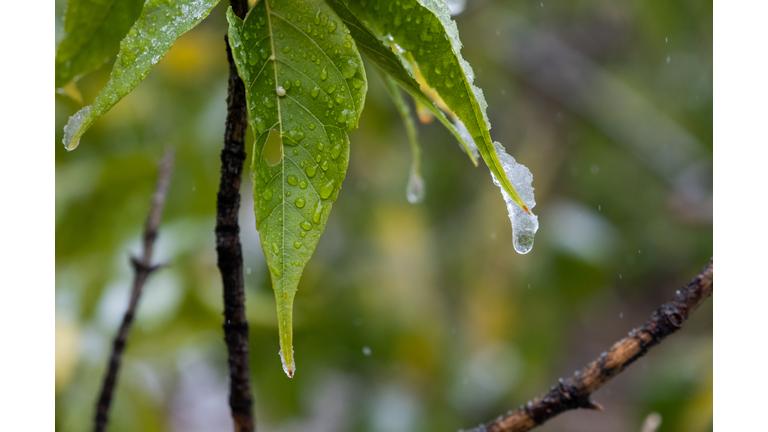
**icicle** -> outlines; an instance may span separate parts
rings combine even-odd
[[[491,174],[495,185],[500,187],[502,195],[506,204],[513,231],[513,244],[516,251],[521,254],[526,254],[532,249],[535,235],[539,226],[537,216],[526,212],[512,200],[492,173]],[[514,158],[507,154],[503,146],[499,142],[494,142],[495,148],[504,170],[515,190],[530,210],[535,206],[534,189],[531,185],[533,177],[529,169],[523,165],[516,162]]]

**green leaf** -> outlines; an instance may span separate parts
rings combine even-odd
[[[378,37],[340,0],[326,0],[327,5],[331,6],[348,28],[360,51],[368,57],[383,74],[392,78],[404,89],[431,111],[438,119],[457,139],[476,167],[478,162],[473,151],[472,143],[468,143],[454,124],[450,122],[443,112],[438,109],[433,102],[422,90],[419,84],[404,66],[407,62],[396,54]]]
[[[120,49],[108,82],[91,105],[85,107],[72,116],[65,127],[63,143],[69,151],[76,148],[82,136],[97,118],[105,113],[143,80],[151,69],[170,49],[175,40],[201,22],[210,12],[219,0],[147,0],[140,16],[120,44]]]
[[[395,2],[384,0],[355,0],[349,4],[361,16],[372,25],[374,30],[383,37],[391,37],[407,54],[411,55],[428,85],[436,91],[451,111],[461,120],[476,144],[482,156],[495,178],[499,179],[503,188],[515,204],[527,211],[528,208],[515,190],[505,172],[489,133],[490,124],[486,115],[486,103],[481,90],[473,84],[474,74],[468,63],[460,55],[461,44],[455,22],[450,17],[450,10],[444,3],[436,0],[402,0]]]
[[[281,352],[284,371],[292,378],[295,369],[292,344],[292,315],[293,301],[303,269],[313,253],[346,173],[349,156],[348,131],[355,129],[364,103],[367,81],[361,58],[347,28],[323,0],[261,0],[253,8],[243,23],[230,9],[226,15],[230,25],[229,40],[239,73],[245,84],[250,121],[255,137],[252,164],[256,221],[276,296]]]
[[[55,63],[55,82],[56,88],[61,88],[77,76],[95,69],[102,65],[107,59],[118,53],[120,42],[139,16],[145,0],[69,0],[65,17],[64,28],[65,36],[57,48]]]
[[[424,195],[424,182],[421,173],[421,147],[418,140],[416,127],[411,112],[410,108],[403,98],[397,83],[394,79],[382,72],[381,73],[382,77],[391,96],[403,120],[409,140],[412,154],[412,162],[406,192],[406,197],[410,203],[415,204],[423,201]]]

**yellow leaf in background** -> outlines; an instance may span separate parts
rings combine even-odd
[[[74,371],[78,358],[79,330],[77,325],[67,320],[57,320],[55,330],[55,387],[57,392],[64,390],[69,383]]]
[[[57,89],[57,92],[66,96],[70,98],[76,102],[81,105],[83,104],[83,99],[81,94],[74,80],[69,82],[63,88]]]

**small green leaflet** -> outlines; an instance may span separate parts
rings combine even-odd
[[[285,373],[291,378],[295,370],[292,342],[292,308],[300,277],[317,244],[346,173],[349,157],[348,131],[355,129],[364,104],[367,82],[362,60],[348,29],[323,0],[260,0],[242,22],[230,9],[226,15],[230,25],[229,40],[238,71],[245,84],[250,123],[256,138],[253,151],[252,168],[256,222],[276,297],[281,357]]]
[[[450,10],[443,2],[435,0],[401,0],[397,2],[385,0],[351,0],[348,5],[360,16],[364,18],[382,38],[392,38],[406,53],[411,54],[427,84],[436,91],[445,103],[462,122],[477,145],[479,151],[495,178],[499,179],[502,187],[508,194],[513,202],[528,212],[528,208],[515,190],[506,174],[489,133],[490,125],[486,115],[486,104],[481,90],[473,84],[474,75],[470,66],[461,56],[460,51],[461,47],[455,22],[450,17]]]
[[[404,66],[404,60],[401,59],[388,47],[340,0],[326,0],[349,29],[361,52],[367,56],[381,72],[383,76],[388,76],[395,80],[399,85],[428,108],[437,118],[457,139],[476,167],[478,162],[470,146],[458,130],[422,91],[419,85]]]
[[[108,82],[91,105],[84,107],[72,116],[65,127],[63,142],[68,151],[76,148],[82,136],[93,123],[140,83],[154,66],[170,49],[175,40],[201,22],[210,12],[219,0],[147,0],[140,16],[120,44],[120,49]]]
[[[79,75],[94,70],[100,66],[109,58],[118,53],[120,42],[139,16],[145,0],[69,0],[65,16],[64,31],[65,36],[57,48],[55,64],[55,88],[61,88]]]
[[[410,144],[412,156],[412,161],[408,183],[406,189],[406,197],[410,203],[415,204],[424,200],[425,188],[423,179],[421,175],[421,147],[418,140],[416,127],[411,112],[410,108],[403,98],[397,83],[394,79],[382,72],[381,73],[382,77],[404,123]]]

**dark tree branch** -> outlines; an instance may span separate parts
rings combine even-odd
[[[705,300],[713,294],[713,264],[711,260],[699,274],[677,293],[671,301],[661,306],[644,325],[629,332],[629,336],[614,344],[609,350],[572,377],[566,380],[561,379],[547,394],[530,402],[525,406],[472,430],[474,432],[520,432],[527,431],[542,424],[549,419],[567,410],[582,408],[602,410],[601,406],[591,400],[590,395],[636,360],[641,357],[652,347],[659,343],[667,336],[680,329],[693,311]]]
[[[105,430],[108,419],[108,413],[118,374],[122,355],[125,348],[139,298],[145,282],[151,273],[159,267],[151,263],[153,249],[158,230],[170,180],[174,156],[173,152],[170,148],[166,150],[160,166],[158,179],[152,200],[150,212],[147,218],[143,238],[143,254],[141,258],[131,257],[130,260],[134,269],[134,278],[129,306],[124,315],[122,323],[113,343],[113,349],[110,357],[106,374],[103,381],[100,396],[97,402],[94,430],[100,432]]]
[[[240,205],[240,190],[243,164],[246,156],[244,146],[247,127],[247,117],[245,91],[243,83],[238,74],[226,36],[225,37],[226,48],[229,65],[227,108],[224,142],[224,147],[221,153],[221,176],[217,201],[216,247],[218,258],[218,266],[222,275],[224,307],[224,318],[223,328],[228,351],[228,362],[230,377],[230,389],[229,402],[236,432],[250,432],[254,430],[249,368],[249,331],[245,308],[242,250],[239,237],[238,213]],[[239,18],[244,19],[248,9],[247,0],[231,0],[232,9]]]

